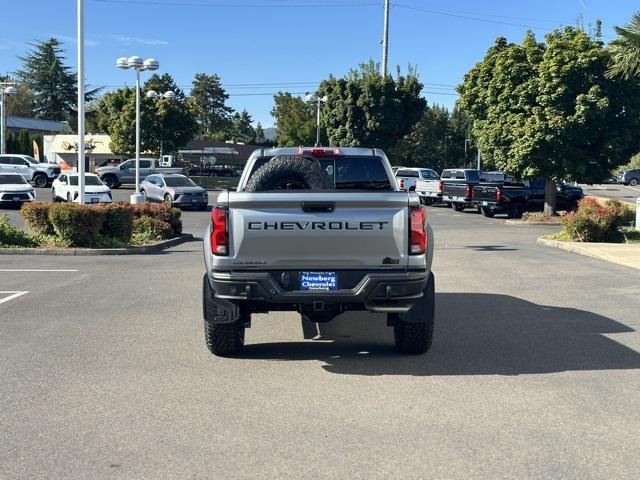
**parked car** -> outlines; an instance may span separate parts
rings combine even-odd
[[[97,168],[96,172],[105,185],[111,188],[117,188],[123,184],[131,184],[135,183],[136,174],[135,159],[130,159],[117,166],[106,166]],[[156,159],[150,158],[140,158],[139,175],[140,180],[152,174],[160,173],[164,174],[175,173],[183,173],[183,169],[179,167],[160,167],[157,163]]]
[[[257,149],[248,159],[236,191],[223,191],[217,196],[204,240],[204,259],[207,272],[203,279],[203,309],[206,345],[213,354],[226,356],[236,354],[243,348],[245,328],[250,326],[252,314],[273,311],[297,311],[313,322],[327,322],[346,310],[363,310],[387,314],[388,325],[393,326],[396,348],[407,353],[424,353],[431,347],[434,318],[434,279],[431,268],[434,245],[433,233],[426,220],[426,211],[415,192],[400,191],[385,154],[380,149],[331,147]]]
[[[52,198],[53,202],[57,202],[62,201],[80,203],[79,174],[75,173],[68,174],[63,172],[53,183],[52,188]],[[112,193],[109,187],[104,184],[97,175],[90,173],[85,173],[85,203],[89,204],[102,203],[112,203]]]
[[[19,204],[36,200],[36,194],[34,188],[25,180],[23,176],[17,173],[0,173],[0,204]]]
[[[181,174],[156,174],[146,177],[141,183],[140,190],[146,201],[155,202],[166,202],[179,207],[193,206],[203,210],[207,208],[208,202],[208,194],[206,189],[197,185],[189,178]]]
[[[618,181],[624,185],[637,186],[640,181],[640,169],[630,169],[622,172],[618,177]]]
[[[474,207],[473,192],[474,187],[480,183],[480,177],[481,171],[474,169],[445,169],[442,173],[440,178],[443,184],[441,188],[442,190],[442,201],[450,203],[453,208],[457,211],[461,211],[468,207]]]
[[[518,183],[482,183],[473,187],[473,200],[485,217],[492,217],[497,213],[505,213],[512,218],[520,218],[525,211],[542,210],[544,206],[545,192],[545,179],[534,179]],[[561,182],[556,182],[557,192],[557,210],[573,211],[577,208],[579,200],[585,196],[581,188]]]
[[[438,174],[434,170],[423,168],[399,168],[395,173],[397,185],[401,190],[412,191],[416,190],[416,184],[419,179],[435,179],[439,178]]]
[[[26,180],[39,188],[44,188],[50,185],[60,173],[60,168],[58,164],[42,163],[38,162],[35,158],[26,155],[4,154],[0,156],[0,173],[18,173]]]

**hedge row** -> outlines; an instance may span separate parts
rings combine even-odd
[[[175,237],[182,233],[181,211],[166,204],[151,204],[147,203],[132,205],[122,202],[97,205],[83,205],[70,203],[56,204],[37,202],[23,204],[21,214],[28,228],[37,235],[47,237],[54,237],[53,242],[75,247],[94,247],[131,244],[142,244],[157,240]]]

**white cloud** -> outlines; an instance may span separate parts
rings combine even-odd
[[[125,35],[117,34],[113,34],[108,37],[120,43],[130,45],[135,44],[150,45],[154,46],[163,45],[167,45],[170,43],[163,40],[140,37],[136,37]]]
[[[54,37],[64,42],[71,43],[76,43],[77,40],[76,37],[69,36],[65,35],[54,35]],[[98,46],[99,42],[91,39],[87,39],[85,36],[85,47],[89,47],[89,48]]]

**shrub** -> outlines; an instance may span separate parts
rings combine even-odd
[[[565,216],[563,220],[563,233],[573,241],[588,242],[596,242],[619,241],[622,236],[618,228],[625,222],[626,212],[625,206],[619,201],[611,200],[603,203],[599,202],[593,197],[587,197],[580,201],[578,210]]]
[[[28,228],[38,235],[54,235],[54,229],[49,219],[49,210],[52,205],[51,203],[39,202],[27,202],[29,203],[24,203],[21,209],[21,214]]]
[[[124,242],[129,242],[131,238],[133,230],[133,224],[134,212],[131,205],[123,202],[115,202],[101,207],[105,216],[100,234],[106,237],[120,240]]]
[[[37,242],[24,232],[8,223],[8,218],[4,216],[0,216],[0,247],[34,247],[38,246]]]
[[[170,224],[159,219],[144,215],[133,221],[133,228],[132,243],[138,245],[147,244],[151,242],[171,238],[174,236],[174,232]]]
[[[166,203],[157,204],[147,203],[133,205],[134,218],[140,218],[144,216],[157,219],[167,223],[171,226],[173,236],[179,236],[182,232],[181,210],[177,208],[172,207]]]
[[[93,247],[98,243],[100,234],[105,218],[105,214],[103,209],[89,206],[70,203],[72,204],[57,204],[52,206],[49,211],[49,219],[57,236],[64,242],[68,243],[71,247]]]

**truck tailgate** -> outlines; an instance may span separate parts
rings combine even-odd
[[[406,268],[408,261],[408,214],[409,197],[406,192],[316,192],[264,193],[230,192],[228,198],[229,218],[229,266],[230,270],[306,268],[319,270],[382,268]]]
[[[490,184],[488,185],[482,184],[474,187],[474,192],[473,199],[480,201],[490,201],[495,202],[497,199],[496,195],[498,188],[502,186],[499,184]]]

